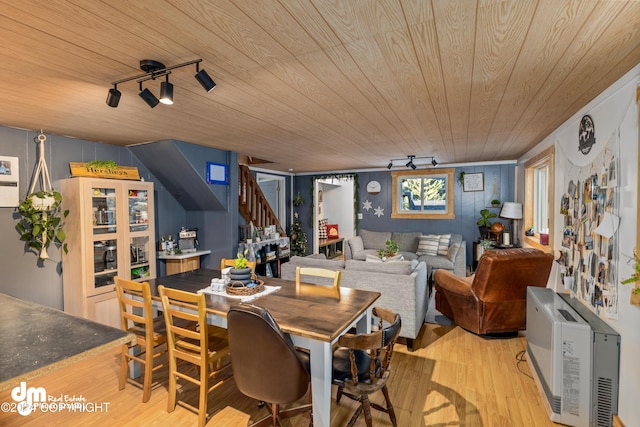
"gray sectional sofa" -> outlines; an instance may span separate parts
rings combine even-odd
[[[381,296],[374,305],[389,309],[400,314],[402,321],[402,327],[400,336],[406,338],[408,349],[413,352],[413,341],[417,336],[424,322],[428,304],[427,267],[425,263],[417,260],[393,262],[375,262],[352,260],[333,260],[325,259],[323,255],[313,255],[306,257],[293,256],[290,261],[282,264],[281,271],[281,278],[288,280],[295,280],[296,266],[316,267],[342,271],[340,287],[345,287],[380,292]],[[316,283],[322,284],[320,277]]]
[[[422,232],[405,232],[375,231],[360,229],[357,236],[348,240],[344,245],[343,251],[346,260],[354,259],[364,261],[368,255],[377,255],[378,249],[384,249],[386,240],[392,240],[399,244],[401,254],[405,260],[417,260],[426,262],[428,277],[431,277],[431,272],[436,269],[444,269],[453,272],[456,276],[466,277],[466,243],[460,234],[452,234],[447,255],[419,255],[418,246]]]

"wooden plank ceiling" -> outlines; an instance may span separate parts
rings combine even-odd
[[[385,167],[390,160],[415,156],[434,156],[440,164],[517,159],[640,61],[640,1],[550,0],[165,0],[136,1],[36,0],[20,1],[0,0],[0,124],[121,145],[172,139],[229,150],[269,162],[261,166],[275,170],[301,172]],[[123,94],[118,108],[107,107],[105,100],[111,82],[140,74],[139,60],[152,58],[170,66],[199,58],[218,86],[207,94],[193,77],[196,66],[175,70],[169,78],[174,85],[174,105],[149,108],[137,95],[139,88],[135,81],[117,86]],[[160,81],[144,83],[157,95]]]

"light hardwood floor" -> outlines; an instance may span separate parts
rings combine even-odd
[[[524,336],[508,339],[483,339],[459,328],[425,324],[416,344],[416,351],[409,353],[404,345],[397,345],[392,363],[393,371],[389,387],[399,426],[489,426],[556,426],[548,419],[540,394],[530,374],[527,362],[518,363],[517,356],[525,348]],[[167,392],[166,369],[157,371],[150,401],[145,404],[141,403],[142,392],[139,383],[129,382],[123,391],[118,391],[119,351],[111,351],[28,382],[27,386],[45,388],[48,395],[70,399],[83,398],[92,403],[108,403],[107,411],[88,413],[47,413],[35,412],[25,417],[15,413],[0,412],[0,426],[41,426],[45,425],[86,426],[191,426],[197,423],[197,413],[180,403],[173,413],[167,413]],[[257,407],[256,402],[243,396],[237,389],[232,380],[227,380],[210,393],[208,412],[212,418],[207,426],[227,426],[246,425],[247,418],[256,419],[268,412]],[[344,426],[351,416],[356,404],[344,397],[339,404],[333,401],[331,413],[332,426]],[[388,415],[373,410],[374,426],[391,426]],[[197,392],[195,387],[185,386],[186,401],[197,406]],[[307,426],[309,420],[302,415],[285,422],[284,426]],[[0,393],[0,402],[12,402],[9,390]],[[376,401],[383,402],[382,396],[373,396]],[[361,417],[356,426],[365,426]]]

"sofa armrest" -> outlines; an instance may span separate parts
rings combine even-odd
[[[466,257],[466,241],[462,240],[454,261],[454,268],[453,273],[460,277],[465,277],[467,272]]]
[[[474,294],[471,288],[471,285],[473,281],[473,276],[469,277],[460,277],[451,272],[441,269],[435,270],[434,276],[435,286],[440,288],[445,289],[449,292],[463,296],[471,296]]]
[[[345,239],[343,242],[343,251],[344,259],[346,260],[353,259],[353,255],[352,254],[350,245],[348,240]]]

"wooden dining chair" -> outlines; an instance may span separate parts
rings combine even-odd
[[[235,259],[229,259],[223,258],[222,257],[221,262],[220,270],[222,270],[227,267],[234,267],[235,265]],[[247,261],[247,267],[251,268],[251,272],[255,274],[256,263],[257,265],[256,261]]]
[[[296,269],[296,285],[299,287],[304,281],[302,276],[312,276],[318,279],[312,280],[312,283],[322,285],[332,286],[337,291],[339,292],[341,276],[341,271],[336,271],[328,269],[311,267],[302,267],[298,266]]]
[[[388,413],[393,426],[397,426],[396,416],[390,399],[387,384],[390,374],[390,364],[394,345],[399,335],[401,328],[401,320],[400,315],[384,308],[373,307],[373,315],[379,318],[378,330],[371,333],[351,334],[346,334],[340,337],[338,341],[339,347],[333,352],[333,369],[332,380],[338,387],[336,399],[338,403],[343,395],[360,402],[360,404],[347,425],[349,427],[353,426],[360,414],[364,412],[365,421],[367,426],[372,427],[370,407]],[[382,390],[386,403],[386,407],[370,402],[369,395]]]
[[[207,420],[207,412],[208,394],[219,382],[231,376],[229,348],[228,340],[221,336],[209,334],[207,326],[205,294],[201,293],[197,294],[164,287],[160,285],[158,289],[162,302],[167,332],[167,339],[169,354],[169,387],[168,412],[174,411],[177,399],[177,380],[181,379],[193,383],[199,387],[198,426],[204,427]],[[197,322],[198,326],[196,330],[186,328],[179,326],[179,321],[188,321]],[[187,368],[182,368],[186,364]]]
[[[150,398],[151,392],[152,372],[166,365],[166,363],[156,365],[155,360],[167,352],[166,346],[162,346],[167,342],[165,323],[162,316],[153,317],[152,303],[149,282],[136,282],[116,277],[114,278],[120,310],[122,330],[135,334],[136,338],[135,344],[122,344],[121,363],[121,369],[119,381],[119,389],[124,390],[129,372],[129,361],[135,361],[144,365],[143,389],[143,396],[142,401],[147,402]],[[143,301],[133,299],[134,296],[142,296]]]

